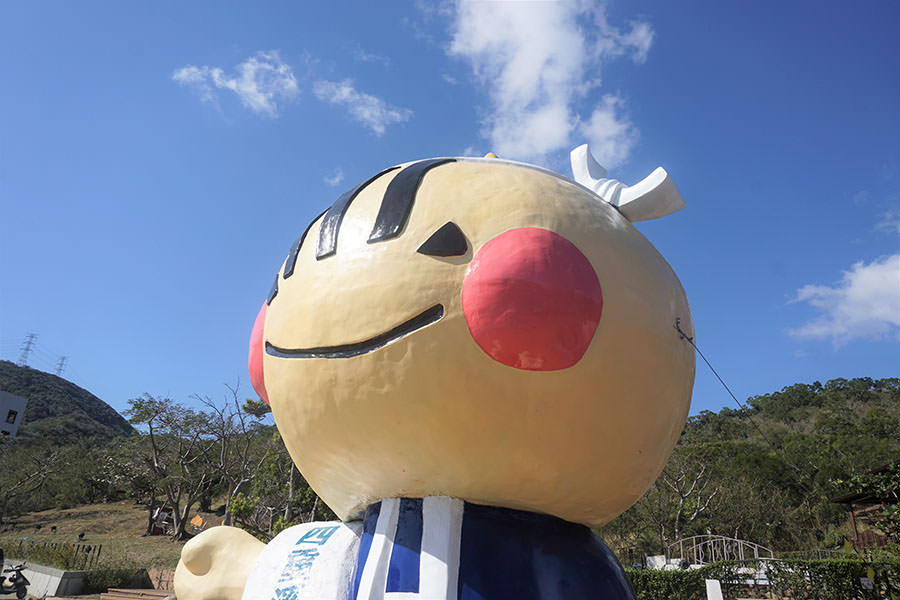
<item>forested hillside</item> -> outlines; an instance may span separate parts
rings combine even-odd
[[[670,461],[653,487],[635,506],[605,527],[601,533],[616,546],[651,553],[663,552],[666,545],[686,536],[710,533],[750,540],[780,551],[841,546],[848,531],[846,510],[829,500],[850,490],[844,480],[900,457],[900,378],[881,379],[857,378],[788,386],[780,391],[747,399],[745,409],[723,409],[717,413],[706,411],[690,418]]]
[[[704,412],[690,418],[668,465],[643,499],[600,531],[612,548],[653,554],[662,553],[668,544],[691,535],[711,533],[750,540],[778,551],[839,547],[848,533],[846,511],[829,499],[854,490],[845,479],[900,458],[900,379],[858,379],[792,385],[778,392],[748,398],[745,409]],[[0,516],[126,497],[144,505],[149,516],[157,505],[176,508],[175,537],[184,536],[184,523],[199,508],[229,507],[222,516],[265,540],[289,524],[302,520],[334,518],[295,469],[274,426],[264,424],[267,408],[261,401],[241,400],[236,390],[229,390],[223,403],[195,396],[193,409],[168,398],[145,395],[130,400],[126,415],[141,434],[66,442],[66,437],[22,440],[0,447]],[[41,418],[66,424],[68,417],[56,406]],[[50,376],[27,370],[29,380]],[[128,429],[106,425],[117,432]]]
[[[134,430],[123,417],[107,404],[86,390],[58,376],[5,361],[0,361],[0,390],[27,398],[28,402],[23,421],[18,434],[23,441],[52,441],[57,444],[102,440],[135,434]]]
[[[195,395],[192,409],[170,398],[145,395],[131,399],[126,415],[141,434],[80,437],[33,436],[29,438],[0,439],[0,530],[20,513],[129,499],[145,507],[148,532],[156,507],[174,508],[173,538],[186,538],[185,524],[199,509],[206,513],[218,510],[226,523],[235,523],[264,539],[301,520],[334,518],[295,469],[275,428],[264,423],[269,409],[262,401],[240,400],[236,389],[230,389],[223,402]],[[69,416],[59,411],[49,417],[54,423],[67,422]],[[75,408],[78,419],[85,416]]]

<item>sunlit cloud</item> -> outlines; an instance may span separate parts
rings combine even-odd
[[[806,303],[818,312],[819,316],[797,328],[788,331],[794,338],[830,339],[836,349],[855,339],[879,340],[889,338],[900,339],[900,253],[877,259],[867,264],[861,261],[854,264],[849,271],[845,271],[840,281],[831,286],[821,285],[805,285],[798,290],[793,302]]]
[[[277,51],[258,53],[236,66],[232,74],[226,74],[221,68],[206,66],[199,67],[191,65],[180,68],[173,73],[172,79],[181,85],[191,88],[200,96],[201,100],[218,105],[218,91],[225,90],[235,93],[243,106],[258,114],[272,118],[278,116],[279,102],[293,101],[299,94],[299,88],[291,67],[282,61]]]
[[[588,120],[580,124],[579,131],[590,144],[591,151],[595,158],[603,165],[610,168],[618,166],[624,162],[637,142],[639,135],[637,129],[625,114],[624,101],[621,97],[613,95],[604,95],[599,106],[595,108]]]
[[[409,120],[413,114],[412,110],[393,106],[378,97],[355,90],[352,80],[346,79],[338,82],[323,80],[316,81],[313,86],[313,94],[320,100],[344,107],[351,118],[359,122],[370,129],[375,135],[380,136],[384,134],[388,126]]]
[[[335,187],[341,184],[344,179],[344,174],[341,168],[337,167],[332,174],[324,177],[323,180],[328,186]]]
[[[619,95],[610,94],[603,96],[598,106],[580,108],[589,91],[600,85],[600,67],[604,62],[626,56],[638,64],[646,61],[655,33],[649,23],[637,21],[622,29],[609,24],[603,7],[580,2],[457,2],[452,20],[452,39],[447,52],[468,62],[477,78],[487,90],[490,101],[483,132],[495,152],[504,157],[543,161],[548,154],[568,148],[576,141],[588,141],[608,166],[617,166],[627,159],[638,138],[638,130],[629,120],[624,99]]]

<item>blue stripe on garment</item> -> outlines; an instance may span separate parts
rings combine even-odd
[[[364,521],[364,526],[357,555],[357,560],[355,570],[353,577],[353,582],[348,600],[356,600],[364,567],[366,562],[376,528],[378,517],[380,513],[381,502],[368,506]]]
[[[386,588],[386,592],[418,592],[420,580],[420,555],[422,540],[423,523],[422,508],[422,499],[401,498],[397,530],[394,538],[389,567]]]

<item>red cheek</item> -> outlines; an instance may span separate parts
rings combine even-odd
[[[268,404],[269,402],[265,386],[263,366],[264,346],[264,326],[267,308],[267,303],[264,302],[257,316],[252,329],[250,339],[248,365],[251,383],[260,398]]]
[[[528,227],[510,230],[491,239],[480,249],[471,262],[462,286],[462,305],[467,324],[473,339],[484,352],[499,363],[520,369],[538,371],[552,371],[568,368],[578,363],[590,345],[599,322],[602,310],[601,286],[590,261],[567,239],[549,230]]]

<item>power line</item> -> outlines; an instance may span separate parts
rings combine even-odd
[[[48,372],[53,372],[58,376],[62,376],[64,372],[70,372],[80,377],[77,371],[72,368],[68,361],[69,357],[58,353],[37,341],[38,334],[29,332],[21,344],[17,344],[10,339],[0,340],[0,354],[12,356],[14,345],[19,349],[19,357],[16,364],[20,366],[27,366]]]
[[[742,412],[741,414],[748,419],[759,433],[762,438],[768,443],[779,457],[789,466],[802,476],[805,472],[788,460],[775,443],[766,435],[758,424],[751,415],[749,410],[741,403],[696,344],[691,336],[688,336],[680,327],[681,318],[676,318],[674,326],[683,339],[689,343],[706,364],[737,405],[741,408]],[[801,478],[795,481],[810,494],[814,493],[811,487],[805,483]],[[817,471],[820,469],[807,458],[806,459],[807,464]]]
[[[692,337],[688,336],[680,327],[680,318],[677,318],[674,326],[683,339],[687,340],[706,364],[718,380],[734,401],[743,411],[765,441],[769,443],[773,448],[777,450],[776,445],[769,439],[756,422],[750,415],[746,407],[738,400],[736,396],[720,376],[705,356],[696,345]]]
[[[42,356],[46,359],[55,362],[60,355],[49,351],[39,343],[35,343],[33,346],[32,352],[34,356]]]
[[[33,333],[28,333],[26,338],[22,345],[21,353],[17,364],[20,366],[26,366],[27,364],[28,358],[34,344],[37,334]]]

